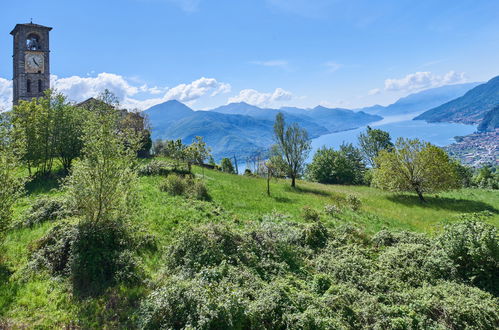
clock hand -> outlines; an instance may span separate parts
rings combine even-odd
[[[35,65],[39,67],[39,64],[37,63],[35,58],[33,58],[33,63],[34,61]]]

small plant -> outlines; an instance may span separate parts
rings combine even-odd
[[[354,211],[358,211],[361,207],[361,201],[357,196],[353,195],[348,195],[346,199],[348,206]]]
[[[190,196],[198,200],[210,200],[210,196],[209,195],[208,190],[203,181],[199,180],[194,180],[191,185],[189,191]]]
[[[320,215],[318,211],[307,206],[304,206],[302,210],[302,216],[305,220],[310,221],[319,221],[320,219]]]
[[[324,212],[328,215],[332,217],[334,217],[338,216],[341,212],[340,208],[338,206],[331,204],[326,204],[324,208]]]
[[[183,195],[187,192],[187,187],[186,180],[180,176],[176,174],[170,174],[161,184],[159,188],[160,190],[161,191],[166,192],[173,196],[178,196]]]
[[[70,216],[71,216],[71,212],[68,210],[64,200],[61,198],[42,197],[35,200],[34,202],[25,214],[19,225],[25,227],[31,227],[35,225],[40,224],[47,221],[52,221]]]

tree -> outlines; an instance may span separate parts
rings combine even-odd
[[[228,158],[222,158],[221,163],[221,170],[224,172],[234,174],[235,172],[233,165],[230,159]]]
[[[282,169],[283,165],[281,161],[281,158],[274,156],[269,159],[262,162],[261,166],[264,172],[265,178],[266,176],[267,188],[267,195],[269,196],[271,195],[270,190],[270,182],[273,177],[276,178],[281,176]]]
[[[378,155],[381,150],[390,150],[394,147],[389,133],[385,131],[378,129],[373,129],[368,125],[366,132],[359,135],[358,140],[361,152],[363,157],[367,164],[374,168],[376,164],[374,160]]]
[[[75,209],[79,211],[84,220],[94,223],[109,220],[121,220],[129,217],[133,212],[136,200],[135,196],[136,176],[134,168],[137,152],[141,144],[141,136],[131,129],[119,130],[119,112],[113,108],[102,106],[95,109],[97,111],[90,111],[83,132],[84,147],[82,159],[75,163],[65,185],[68,191],[69,199]]]
[[[377,167],[374,171],[373,176],[373,185],[385,190],[394,191],[412,191],[416,192],[421,202],[426,202],[422,194],[448,190],[460,187],[459,180],[454,163],[449,158],[445,151],[429,143],[421,141],[417,139],[407,139],[399,138],[396,143],[393,151],[382,150],[375,160]]]
[[[24,151],[24,144],[19,140],[14,139],[12,133],[12,128],[8,115],[0,113],[0,201],[0,244],[2,243],[4,235],[12,219],[12,207],[17,200],[22,194],[24,190],[24,179],[18,175],[21,163],[21,158]]]
[[[311,144],[306,130],[299,127],[299,126],[296,122],[290,126],[286,126],[283,114],[278,112],[274,125],[274,135],[276,142],[275,146],[272,149],[275,156],[280,157],[285,165],[285,171],[288,176],[291,177],[291,186],[295,187],[296,178],[302,173],[305,162],[309,154],[311,148]]]
[[[364,181],[365,166],[362,161],[359,150],[355,148],[352,144],[344,144],[340,146],[340,150],[336,151],[332,148],[321,147],[314,155],[313,160],[307,167],[307,175],[310,180],[330,184],[362,184]]]
[[[70,169],[72,161],[80,156],[82,147],[83,124],[87,117],[85,109],[75,106],[68,102],[64,95],[47,90],[42,98],[35,98],[30,101],[22,101],[13,109],[13,123],[16,129],[16,136],[20,139],[26,141],[26,151],[24,159],[30,173],[32,168],[36,168],[39,174],[48,174],[52,170],[54,159],[58,159],[66,171]]]
[[[138,153],[138,158],[146,158],[150,156],[151,149],[152,145],[151,132],[147,118],[141,113],[137,110],[133,110],[131,111],[127,111],[125,112],[121,121],[121,129],[132,129],[135,133],[141,137],[140,146]]]

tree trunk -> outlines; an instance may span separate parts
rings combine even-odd
[[[293,187],[295,187],[295,176],[292,176],[292,180],[291,185]]]
[[[418,189],[416,189],[416,191],[420,200],[420,202],[425,203],[426,203],[426,201],[423,196],[422,192]]]
[[[268,173],[267,176],[267,195],[270,196],[270,173]]]

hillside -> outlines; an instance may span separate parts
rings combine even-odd
[[[498,106],[486,113],[483,119],[477,129],[478,131],[483,132],[487,132],[485,131],[491,132],[499,128],[499,106]]]
[[[164,177],[158,176],[140,177],[139,190],[141,212],[133,225],[138,235],[145,235],[146,248],[140,249],[141,280],[134,284],[121,284],[110,288],[100,296],[81,299],[74,296],[71,281],[63,276],[52,276],[48,271],[38,271],[33,275],[32,253],[45,241],[40,239],[62,224],[61,220],[51,220],[29,227],[15,227],[7,235],[0,274],[0,325],[17,328],[26,326],[44,328],[78,327],[87,328],[107,327],[137,328],[137,323],[182,320],[185,311],[194,318],[204,302],[183,302],[190,297],[201,297],[214,290],[219,293],[210,295],[210,311],[218,311],[229,298],[218,290],[237,290],[231,281],[205,287],[192,287],[191,281],[203,281],[234,276],[243,277],[238,283],[252,286],[258,293],[253,304],[261,303],[261,310],[266,310],[266,296],[277,298],[271,288],[280,287],[289,280],[298,285],[287,291],[286,299],[273,302],[289,307],[306,292],[305,310],[311,298],[319,303],[322,296],[309,290],[307,285],[324,277],[332,288],[330,294],[339,294],[352,285],[345,274],[356,274],[355,282],[364,276],[359,270],[352,270],[329,277],[331,273],[313,269],[307,262],[323,260],[327,265],[352,268],[370,267],[370,261],[361,257],[365,251],[375,256],[386,251],[394,254],[393,248],[369,247],[370,237],[382,229],[405,230],[431,234],[428,239],[443,231],[443,225],[460,221],[460,215],[482,211],[487,222],[499,227],[499,195],[491,191],[477,189],[456,191],[427,197],[429,204],[421,205],[416,196],[389,194],[370,187],[327,185],[298,181],[298,190],[291,189],[287,180],[271,181],[271,198],[265,194],[265,180],[260,178],[237,176],[195,167],[196,176],[206,182],[212,201],[200,201],[179,196],[172,197],[158,188]],[[17,202],[14,221],[21,221],[31,205],[40,197],[62,197],[65,192],[59,191],[57,180],[39,180],[28,185],[28,196]],[[320,242],[312,239],[323,237],[325,230],[329,232],[328,240],[346,254],[331,256],[328,249],[309,250],[296,243],[283,246],[283,239],[293,240],[310,237],[306,242],[312,246],[322,246]],[[171,253],[179,253],[179,265],[194,257],[200,266],[209,261],[210,267],[204,269],[202,278],[185,266],[179,269],[192,271],[183,275],[164,261],[176,255]],[[164,317],[150,319],[149,313],[143,312],[150,299],[159,294],[167,302],[173,302],[179,313],[171,314],[163,308],[155,312]],[[363,308],[366,297],[391,305],[390,301],[375,298],[378,292],[369,290],[360,295],[355,291],[348,291],[348,299],[355,301],[355,307],[348,303],[348,308]],[[469,290],[478,290],[470,287],[461,293],[462,287],[450,283],[451,288],[430,286],[431,290],[442,290],[444,295],[458,294],[448,299],[471,299]],[[381,295],[398,295],[405,287],[392,280],[401,273],[397,269],[391,276],[372,269],[379,276],[385,276],[390,286]],[[386,230],[375,237],[385,240],[403,239],[426,242],[427,238],[414,233],[389,234]],[[247,259],[237,259],[247,263],[259,256],[260,248],[265,257],[248,268],[230,259],[234,243]],[[304,217],[305,207],[318,211],[324,228],[318,233],[314,222]],[[347,206],[345,196],[356,195],[361,201],[360,211],[353,211]],[[266,317],[264,312],[254,312],[251,306],[243,307],[254,322]],[[337,205],[339,211],[332,216],[325,213],[325,205]],[[181,295],[175,298],[157,290],[165,286]],[[481,293],[477,301],[490,301],[490,295]],[[411,248],[418,248],[425,256],[426,250],[412,242]],[[446,300],[437,300],[438,308],[445,308]],[[415,297],[408,296],[407,308],[413,305]],[[479,308],[494,311],[494,303]],[[407,312],[413,315],[426,315],[420,310]],[[456,313],[457,306],[453,303],[449,313]],[[331,312],[340,322],[342,313]],[[335,299],[342,301],[347,298],[342,294]],[[312,314],[312,320],[320,320],[319,315]],[[243,237],[256,242],[244,243]],[[273,322],[278,322],[281,314],[277,314]],[[290,260],[296,252],[299,258]],[[262,279],[249,274],[261,274]],[[286,248],[281,256],[279,248]],[[320,310],[327,311],[327,303]],[[401,303],[399,297],[394,307]],[[460,308],[468,308],[465,302]],[[251,271],[255,267],[260,273]],[[242,297],[237,301],[248,301]],[[471,318],[474,323],[478,315]],[[293,265],[292,260],[301,262]],[[444,322],[438,318],[434,322]]]
[[[383,106],[377,105],[370,107],[359,109],[366,112],[383,116],[398,115],[413,113],[417,114],[436,107],[462,96],[467,92],[481,83],[466,83],[464,84],[460,84],[441,86],[443,87],[432,88],[419,92],[411,94],[398,100],[394,103],[387,106]]]
[[[425,120],[429,122],[454,122],[468,124],[479,124],[484,117],[486,113],[496,107],[499,103],[499,76],[494,78],[493,78],[486,83],[480,85],[472,89],[462,96],[456,99],[429,110],[415,118],[415,120]]]

